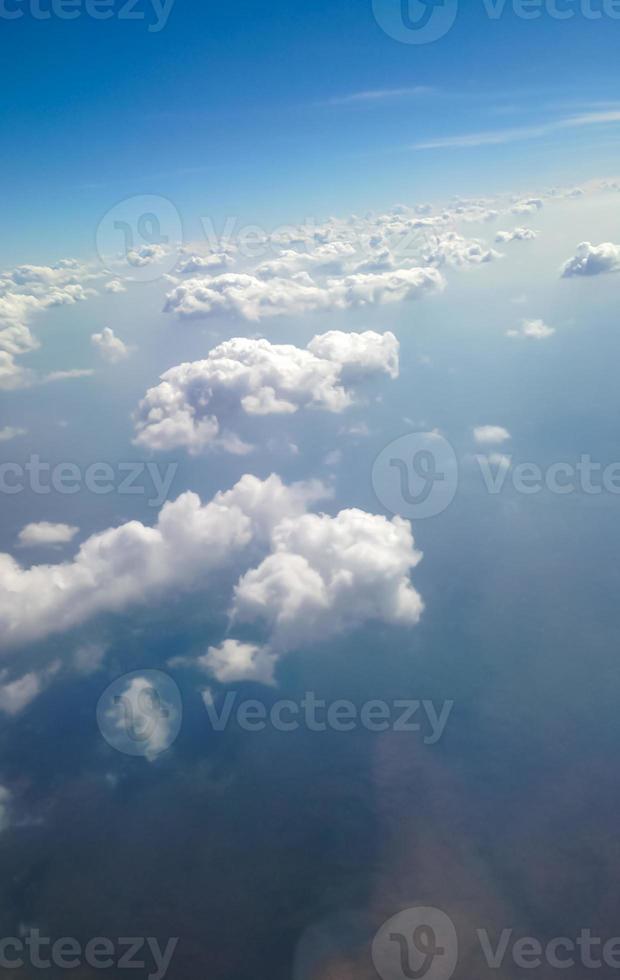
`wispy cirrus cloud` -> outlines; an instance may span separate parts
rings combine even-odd
[[[436,90],[430,86],[413,86],[411,87],[391,88],[367,90],[333,97],[327,100],[324,104],[335,106],[342,106],[360,104],[369,104],[393,100],[416,97],[434,94]]]
[[[456,135],[421,141],[412,145],[411,149],[422,150],[449,148],[466,148],[490,145],[498,145],[543,137],[552,133],[589,126],[604,125],[620,122],[620,108],[607,111],[593,112],[575,115],[537,125],[516,127]]]

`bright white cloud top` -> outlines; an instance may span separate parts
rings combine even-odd
[[[583,242],[578,247],[574,256],[566,262],[562,269],[562,277],[567,278],[582,276],[594,276],[606,273],[620,272],[620,246],[609,242],[595,246],[588,242]]]
[[[517,329],[511,329],[507,331],[507,336],[514,338],[524,338],[536,340],[542,340],[547,339],[555,333],[555,328],[548,325],[541,319],[528,320],[526,319],[522,321],[521,326]]]
[[[45,547],[61,545],[70,543],[79,532],[79,528],[62,523],[37,522],[26,525],[19,533],[18,542],[21,547]]]
[[[492,445],[501,444],[511,439],[511,434],[504,427],[496,425],[482,425],[474,428],[474,438],[477,443],[481,445]]]
[[[384,374],[393,379],[399,374],[399,343],[393,333],[331,331],[313,338],[305,349],[286,344],[275,345],[264,339],[235,338],[214,348],[204,360],[178,365],[162,375],[160,384],[149,390],[139,407],[136,418],[136,443],[155,451],[184,446],[192,455],[214,447],[243,451],[243,445],[231,428],[239,415],[258,416],[291,414],[310,408],[339,413],[353,403],[355,386],[369,378]]]
[[[120,338],[115,335],[113,329],[106,327],[100,333],[96,333],[91,336],[91,343],[102,359],[111,364],[116,364],[128,358],[131,353],[131,348],[124,343]]]
[[[204,589],[227,569],[233,573],[247,564],[231,598],[232,623],[256,623],[266,635],[262,644],[275,658],[314,638],[320,640],[375,620],[412,626],[419,620],[424,604],[410,582],[410,573],[420,560],[409,523],[397,517],[392,520],[358,510],[342,510],[335,516],[307,513],[309,506],[329,493],[318,481],[285,486],[275,474],[263,481],[247,474],[229,491],[219,493],[206,505],[191,491],[163,507],[153,528],[134,521],[87,538],[72,561],[23,568],[9,554],[0,554],[0,646],[18,646],[72,629],[99,614],[124,612],[137,604],[163,601],[168,595]],[[226,647],[220,648],[217,672],[222,675]],[[239,664],[239,649],[228,650],[235,664]],[[248,672],[256,668],[256,658],[248,657]],[[247,569],[258,558],[258,566]]]

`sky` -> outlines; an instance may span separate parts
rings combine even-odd
[[[415,189],[421,200],[454,194],[454,167],[458,168],[458,193],[521,189],[534,179],[574,181],[590,176],[594,161],[612,173],[618,123],[574,129],[483,147],[414,150],[415,144],[464,134],[548,126],[568,117],[613,109],[617,100],[614,84],[615,20],[587,18],[602,5],[559,4],[576,15],[559,21],[542,10],[539,19],[521,19],[507,3],[498,19],[489,18],[482,1],[460,5],[455,26],[439,41],[421,46],[397,42],[381,28],[370,4],[318,1],[302,11],[282,0],[264,6],[248,0],[233,4],[175,2],[161,31],[148,31],[161,22],[146,0],[141,0],[143,20],[37,19],[28,15],[6,22],[0,43],[4,69],[13,82],[0,99],[1,120],[11,133],[11,150],[2,159],[3,212],[14,229],[11,242],[2,245],[7,260],[34,261],[63,256],[58,231],[72,254],[88,254],[99,218],[114,204],[128,195],[158,193],[173,199],[194,236],[199,217],[240,215],[243,221],[280,222],[391,205]],[[12,0],[6,0],[6,8],[24,13]]]
[[[617,386],[620,180],[617,161],[620,108],[615,89],[620,11],[611,0],[439,3],[321,0],[309,5],[138,0],[0,0],[1,118],[7,150],[0,160],[0,501],[0,972],[12,977],[112,976],[290,980],[450,980],[617,976],[617,893],[618,508],[620,495]],[[35,936],[46,937],[49,968],[33,953]],[[132,964],[122,937],[141,942]]]

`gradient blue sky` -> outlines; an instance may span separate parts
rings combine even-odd
[[[461,3],[456,25],[445,38],[424,46],[403,44],[386,35],[375,20],[370,2],[318,0],[308,4],[176,0],[166,27],[158,33],[148,32],[146,21],[36,19],[29,15],[1,23],[0,50],[5,80],[0,109],[7,147],[0,163],[1,209],[12,234],[0,243],[1,261],[48,261],[71,253],[87,255],[100,217],[119,200],[133,194],[162,194],[173,200],[185,218],[188,237],[196,237],[199,216],[235,215],[266,224],[390,205],[399,199],[422,200],[456,193],[482,193],[549,182],[569,182],[613,171],[618,145],[618,123],[567,129],[493,145],[415,150],[412,144],[459,134],[537,126],[578,114],[614,107],[618,22],[577,16],[561,22],[545,14],[535,21],[519,19],[508,3],[501,19],[489,20],[482,1]],[[427,91],[340,102],[355,93],[420,88]],[[151,11],[149,0],[143,0],[138,9]]]

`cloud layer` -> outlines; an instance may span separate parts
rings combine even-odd
[[[239,451],[244,446],[231,428],[240,415],[256,416],[292,414],[303,408],[320,409],[331,412],[341,412],[353,402],[353,387],[368,377],[384,374],[391,378],[397,377],[399,369],[399,344],[393,333],[348,333],[333,331],[315,337],[305,349],[288,345],[275,345],[264,339],[235,338],[214,348],[205,360],[178,365],[164,374],[159,385],[149,390],[140,405],[136,417],[136,443],[154,450],[165,450],[181,446],[194,454],[215,446]]]

